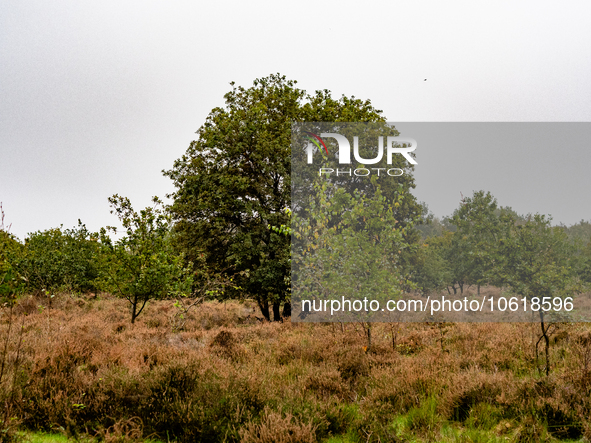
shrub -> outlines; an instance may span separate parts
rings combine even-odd
[[[84,225],[80,222],[76,228],[62,230],[61,227],[33,233],[25,240],[23,253],[17,263],[20,273],[26,278],[28,291],[46,291],[51,292],[62,291],[89,292],[97,290],[98,264],[97,259],[98,247],[98,234],[91,234]]]
[[[140,315],[149,300],[190,293],[192,278],[183,265],[183,257],[176,254],[173,250],[170,240],[171,223],[170,218],[160,207],[162,203],[157,197],[153,197],[154,207],[148,207],[138,212],[134,211],[128,198],[115,195],[109,198],[114,213],[116,213],[126,231],[126,235],[113,244],[103,228],[101,232],[101,241],[103,245],[103,259],[102,288],[128,300],[131,306],[131,324]],[[115,232],[116,228],[109,228]]]
[[[312,425],[312,422],[304,423],[288,413],[284,415],[280,413],[271,411],[266,407],[260,423],[250,423],[243,428],[240,432],[241,438],[243,443],[312,443],[316,442],[315,431],[316,427]]]

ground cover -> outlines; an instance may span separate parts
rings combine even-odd
[[[271,323],[261,321],[255,302],[208,302],[187,313],[183,327],[178,331],[178,310],[173,301],[152,301],[134,325],[130,324],[126,301],[105,294],[81,296],[60,293],[54,297],[24,296],[14,309],[9,333],[9,311],[5,308],[0,319],[0,359],[3,363],[0,397],[3,407],[1,440],[60,441],[40,432],[59,434],[64,438],[113,442],[150,441],[175,442],[220,441],[268,442],[440,441],[459,442],[500,441],[583,441],[591,438],[591,327],[585,324],[560,324],[551,338],[550,358],[553,370],[546,377],[541,356],[536,359],[535,344],[539,337],[539,324],[412,323],[374,324],[370,349],[362,323],[334,324]]]

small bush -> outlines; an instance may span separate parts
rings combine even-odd
[[[432,438],[439,430],[442,423],[442,419],[437,413],[437,400],[433,397],[429,397],[422,402],[420,406],[409,410],[406,416],[406,429],[412,433],[415,434],[421,435],[427,438]]]
[[[503,416],[503,412],[500,407],[491,405],[486,403],[479,403],[471,408],[469,417],[466,420],[466,425],[473,428],[484,430],[490,430],[497,426]]]
[[[536,418],[532,416],[527,416],[521,423],[514,434],[512,442],[517,443],[542,443],[552,440],[548,432],[547,427]]]
[[[316,442],[316,438],[315,433],[316,427],[312,425],[311,421],[307,423],[303,423],[289,413],[283,414],[265,409],[260,423],[250,423],[240,430],[241,441],[244,443],[312,443]]]
[[[105,443],[130,443],[142,441],[143,433],[143,421],[138,417],[131,417],[133,418],[120,420],[105,430],[102,436]]]

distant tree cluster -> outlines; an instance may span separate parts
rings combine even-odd
[[[510,287],[520,292],[518,281],[530,281],[535,273],[549,275],[562,275],[561,280],[576,279],[584,283],[591,283],[591,224],[583,222],[568,228],[564,226],[552,226],[550,218],[539,214],[523,216],[508,207],[500,207],[490,192],[478,191],[471,197],[465,197],[451,216],[440,220],[430,214],[425,204],[422,215],[422,224],[418,226],[422,239],[417,261],[412,278],[424,293],[443,290],[452,293],[463,293],[466,286],[476,286],[479,293],[481,285],[491,285],[501,287]]]
[[[146,208],[138,213],[133,210],[129,199],[115,195],[109,199],[113,208],[123,225],[126,234],[115,242],[107,235],[108,230],[116,232],[115,228],[102,229],[100,233],[90,233],[82,223],[72,229],[55,228],[31,233],[22,243],[5,230],[0,230],[0,295],[4,304],[13,303],[21,292],[36,293],[52,298],[61,293],[85,293],[107,291],[125,298],[130,302],[132,324],[150,299],[190,295],[193,281],[192,275],[181,255],[174,251],[170,239],[171,232],[170,217],[160,208],[161,202],[155,197],[155,206]]]

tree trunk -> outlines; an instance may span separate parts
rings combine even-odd
[[[480,292],[481,286],[479,283],[477,286],[477,295],[480,296]]]
[[[390,322],[390,326],[392,338],[392,343],[393,349],[395,352],[396,348],[397,332],[395,333],[394,325],[391,323]]]
[[[270,318],[269,305],[267,300],[260,301],[262,300],[259,300],[257,301],[262,314],[267,321],[270,321]]]
[[[274,321],[281,321],[280,306],[280,302],[274,302],[272,305],[272,306]]]
[[[137,310],[138,296],[136,295],[134,295],[132,305],[132,315],[131,322],[133,325],[137,316],[136,311]]]
[[[283,308],[283,312],[282,314],[284,318],[291,317],[291,303],[289,302],[284,302]]]
[[[540,322],[542,333],[545,343],[545,348],[546,370],[546,376],[548,376],[550,371],[549,351],[550,343],[549,338],[547,334],[548,330],[549,329],[545,327],[544,320],[544,314],[541,308],[539,312],[540,316]]]

